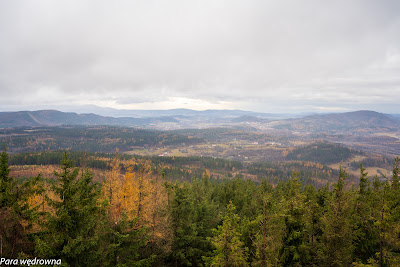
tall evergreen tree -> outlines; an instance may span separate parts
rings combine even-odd
[[[215,232],[215,236],[212,238],[212,242],[216,249],[214,251],[214,255],[211,259],[210,266],[237,267],[235,266],[248,266],[247,259],[247,255],[248,249],[244,245],[243,241],[241,241],[241,235],[238,228],[239,226],[240,217],[235,213],[236,207],[230,202],[227,207],[227,212],[224,218],[222,223]]]
[[[282,243],[282,225],[281,219],[276,210],[277,208],[277,204],[271,193],[261,195],[260,206],[259,204],[260,209],[257,218],[251,223],[255,224],[255,233],[253,239],[253,246],[255,250],[254,260],[251,266],[259,266],[263,267],[270,266],[277,266],[279,259],[279,253]]]
[[[189,185],[186,183],[181,186],[176,185],[171,203],[171,223],[173,238],[172,245],[172,249],[169,259],[170,263],[174,266],[191,266],[196,257],[198,248],[196,246],[196,226],[193,219],[194,215],[193,201],[190,196]]]
[[[329,200],[327,210],[322,219],[322,224],[323,234],[321,238],[320,248],[318,252],[319,264],[322,266],[347,266],[351,264],[353,252],[353,239],[354,237],[350,221],[351,201],[352,201],[349,195],[345,190],[345,179],[349,176],[340,166],[338,182],[334,184],[334,187]]]
[[[359,188],[358,192],[353,192],[356,194],[355,205],[355,210],[352,217],[352,224],[354,229],[355,245],[355,249],[354,251],[355,257],[365,264],[372,258],[379,249],[379,230],[376,223],[378,219],[374,214],[373,207],[372,189],[370,185],[368,174],[362,164],[360,164],[360,175]]]
[[[300,184],[296,178],[293,178],[288,181],[288,191],[285,196],[285,206],[283,211],[285,230],[284,229],[283,242],[282,247],[280,251],[280,261],[283,266],[301,266],[302,257],[304,256],[304,252],[305,248],[303,243],[305,226],[304,215],[304,209],[303,196],[300,191]]]
[[[9,159],[8,154],[6,149],[5,147],[0,155],[0,208],[9,207],[11,207],[14,202],[14,193],[15,184],[13,180],[9,175],[10,171],[8,163]]]
[[[144,249],[149,239],[146,228],[144,227],[138,226],[138,218],[129,219],[125,212],[120,215],[120,219],[117,224],[113,221],[102,221],[106,225],[102,225],[103,232],[100,237],[100,258],[99,265],[104,266],[117,266],[122,267],[126,266],[145,267],[150,266],[154,261],[155,256],[153,255],[148,256],[141,253]]]
[[[67,152],[65,152],[64,157],[61,163],[61,172],[54,173],[57,178],[51,186],[56,198],[54,199],[47,198],[49,205],[54,209],[54,213],[49,213],[47,218],[44,223],[45,232],[36,238],[36,255],[43,257],[61,258],[63,263],[73,266],[89,266],[94,264],[98,258],[97,251],[98,240],[97,229],[99,221],[99,217],[102,211],[97,200],[98,200],[100,192],[97,184],[93,182],[93,174],[88,170],[83,171],[79,178],[79,168],[74,168]]]
[[[323,201],[322,204],[319,200],[324,197],[323,196],[326,191],[322,190],[317,192],[314,186],[310,185],[305,188],[304,193],[305,201],[304,199],[305,207],[305,223],[304,230],[305,234],[304,239],[304,253],[302,256],[302,261],[301,261],[304,266],[318,266],[317,251],[321,237],[322,232],[321,225],[321,217],[323,213]]]
[[[202,180],[196,179],[192,182],[191,191],[191,197],[193,200],[193,224],[195,225],[196,235],[195,245],[197,249],[196,257],[196,266],[203,265],[203,257],[208,257],[212,255],[212,245],[209,238],[212,237],[213,233],[212,229],[216,227],[218,222],[219,222],[217,214],[217,205],[211,200],[212,188],[211,184],[207,175],[203,175]]]
[[[386,258],[386,262],[391,266],[400,266],[400,197],[400,173],[399,168],[400,162],[400,158],[396,157],[394,160],[394,164],[390,181],[390,187],[387,185],[385,194],[386,198],[386,203],[385,207],[388,212],[388,216],[386,222],[387,223],[383,238],[386,247],[384,253]]]
[[[6,148],[5,147],[0,155],[0,256],[4,256],[14,258],[20,253],[29,254],[32,252],[32,245],[28,237],[28,232],[31,228],[36,212],[28,204],[28,198],[36,192],[34,188],[40,179],[40,176],[35,177],[28,180],[23,183],[17,183],[14,178],[9,175],[10,171],[8,163],[9,159]]]

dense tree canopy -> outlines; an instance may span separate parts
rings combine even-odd
[[[208,170],[190,182],[171,181],[165,178],[165,173],[160,164],[144,159],[130,159],[129,166],[122,170],[120,163],[122,156],[116,156],[108,169],[103,171],[104,177],[102,184],[94,183],[92,171],[85,168],[80,169],[73,166],[68,153],[64,154],[59,171],[55,171],[55,179],[36,177],[20,182],[10,176],[7,151],[0,154],[0,225],[1,257],[40,258],[59,258],[65,266],[352,266],[398,266],[400,259],[399,158],[394,160],[393,172],[390,177],[369,177],[362,165],[357,186],[348,185],[346,170],[340,169],[336,180],[318,188],[311,184],[304,185],[301,172],[293,172],[290,178],[273,184],[266,179],[256,182],[242,179],[239,175],[233,178],[221,180],[211,179]]]

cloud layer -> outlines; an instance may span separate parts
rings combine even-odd
[[[73,1],[16,1],[0,2],[0,104],[3,109],[28,109],[41,106],[90,104],[120,108],[145,108],[156,109],[180,107],[203,109],[210,108],[236,108],[269,112],[273,111],[338,110],[373,109],[378,111],[400,113],[398,107],[400,88],[400,7],[400,1],[343,1],[254,1],[225,0],[221,1],[151,1]]]

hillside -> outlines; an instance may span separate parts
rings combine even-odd
[[[346,160],[355,156],[363,154],[364,153],[354,150],[348,148],[338,144],[324,143],[314,143],[306,146],[294,148],[289,149],[286,159],[295,160],[317,162],[324,164],[338,163],[342,161]]]
[[[179,123],[175,118],[165,116],[156,118],[140,118],[122,117],[120,118],[106,117],[94,114],[79,114],[71,112],[62,112],[55,110],[41,110],[39,111],[30,111],[8,112],[4,112],[0,113],[0,128],[23,127],[46,126],[76,125],[107,125],[130,126],[137,126],[146,125],[151,123],[164,122],[168,122]]]
[[[69,150],[73,151],[82,150],[94,152],[112,152],[118,149],[122,152],[138,147],[161,147],[171,145],[189,145],[203,142],[201,138],[189,137],[178,134],[158,131],[154,131],[131,128],[126,128],[111,126],[61,126],[57,127],[37,127],[33,128],[29,127],[9,129],[0,129],[0,144],[4,144],[8,148],[10,152],[29,152],[59,150]]]
[[[236,122],[253,122],[266,123],[270,121],[267,119],[262,118],[254,116],[247,115],[243,115],[243,116],[238,117],[231,120],[231,121],[235,123]]]
[[[255,130],[267,131],[276,130],[281,130],[305,133],[319,133],[323,132],[332,133],[351,132],[356,134],[393,131],[400,129],[400,121],[393,116],[371,111],[359,111],[334,114],[314,115],[306,116],[301,118],[283,119],[283,115],[279,117],[272,114],[257,113],[238,110],[210,110],[200,111],[181,109],[174,110],[136,111],[130,114],[138,117],[111,117],[98,115],[91,113],[80,114],[72,112],[63,112],[55,110],[24,111],[12,112],[0,112],[0,128],[25,127],[51,126],[74,125],[84,125],[89,126],[100,125],[134,127],[163,130],[186,129],[200,129],[218,127],[250,127]],[[150,115],[147,117],[142,117],[145,115]]]
[[[333,114],[313,115],[298,119],[291,119],[283,121],[275,127],[279,129],[287,129],[295,131],[308,132],[324,132],[333,133],[351,131],[360,133],[365,132],[378,131],[392,131],[400,129],[400,122],[397,120],[387,115],[373,111],[369,111],[363,110],[364,111],[359,111]]]

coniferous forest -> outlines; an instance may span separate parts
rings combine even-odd
[[[301,182],[300,172],[294,171],[289,180],[272,183],[266,179],[256,182],[236,176],[229,179],[213,179],[206,170],[200,177],[193,176],[189,182],[167,179],[162,167],[145,158],[125,158],[117,152],[108,167],[103,169],[103,181],[95,183],[91,169],[84,167],[74,167],[70,154],[65,152],[59,168],[54,173],[54,179],[41,175],[21,180],[10,176],[9,156],[5,148],[0,156],[0,214],[1,258],[28,259],[36,258],[61,259],[63,266],[396,266],[400,265],[400,200],[399,159],[395,158],[391,177],[370,177],[361,164],[358,185],[350,185],[347,180],[348,174],[341,168],[335,181],[319,187]]]

